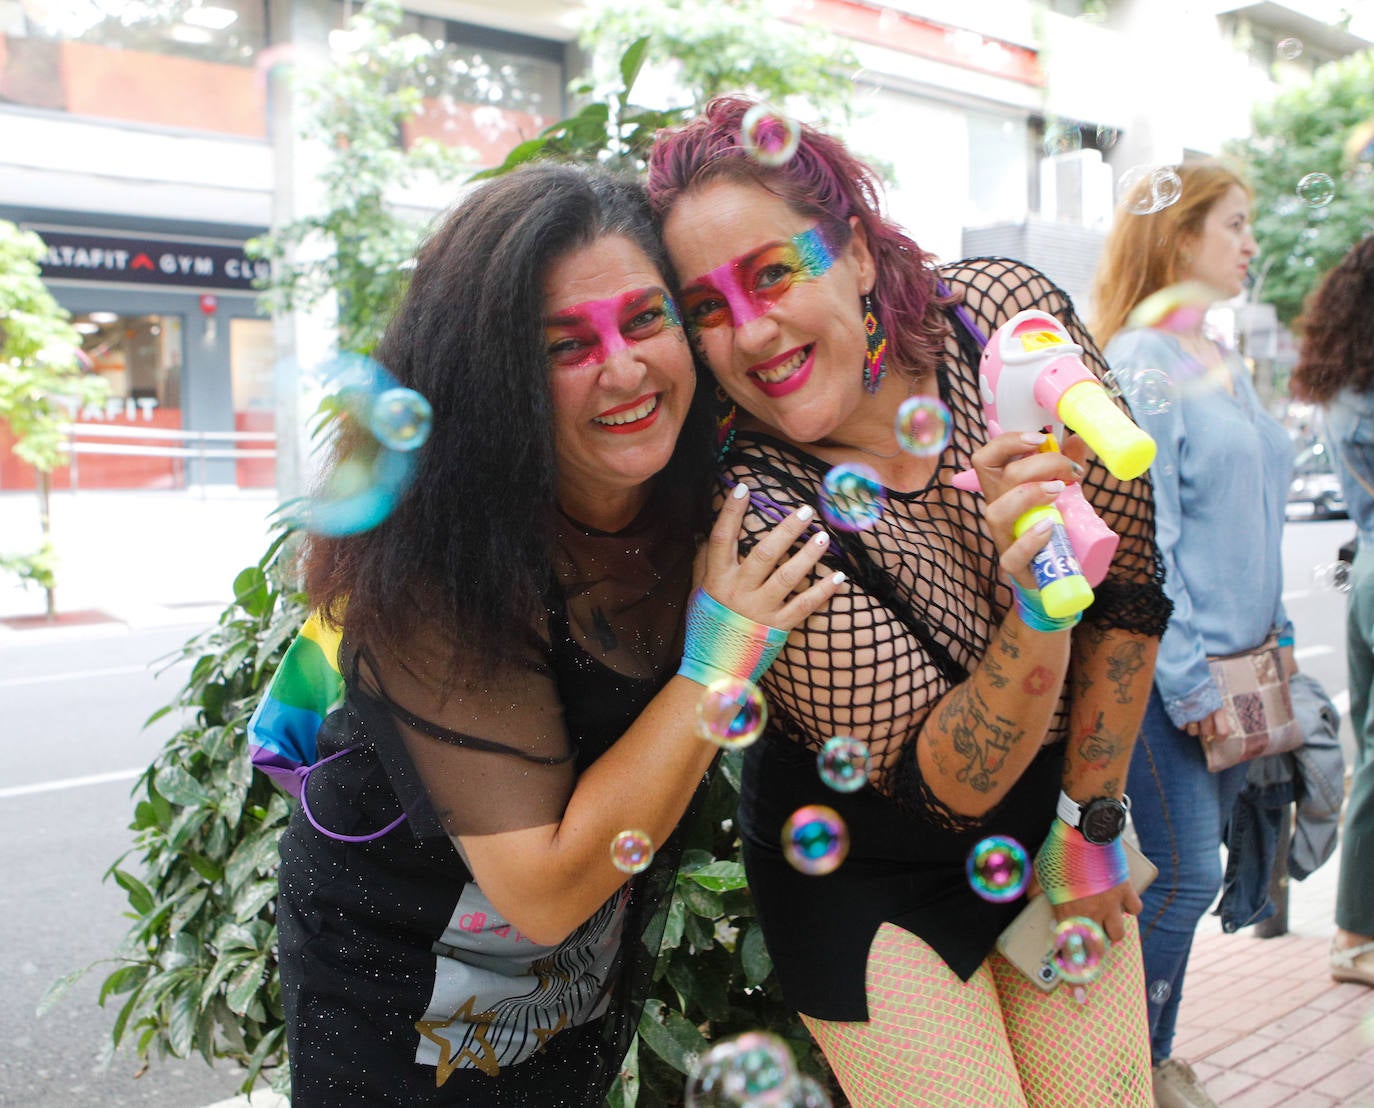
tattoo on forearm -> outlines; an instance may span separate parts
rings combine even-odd
[[[996,658],[990,654],[984,658],[979,668],[991,685],[997,689],[1003,689],[1007,687],[1010,679]]]
[[[1108,678],[1116,685],[1116,703],[1121,704],[1132,703],[1131,686],[1134,679],[1144,666],[1144,649],[1141,643],[1133,641],[1126,641],[1108,657]]]
[[[954,751],[960,756],[961,764],[955,775],[956,780],[979,792],[986,793],[994,790],[998,785],[996,774],[1001,770],[1010,751],[1023,734],[1013,720],[993,713],[976,689],[970,689],[964,699],[963,710],[958,719],[952,719],[949,731]]]
[[[1116,755],[1117,747],[1110,732],[1105,729],[1103,713],[1098,713],[1095,724],[1090,726],[1083,731],[1076,752],[1083,762],[1093,769],[1105,769]]]

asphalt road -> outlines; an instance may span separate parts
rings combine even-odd
[[[239,1079],[230,1068],[212,1070],[199,1059],[158,1061],[140,1078],[134,1053],[123,1050],[108,1068],[99,1060],[115,1013],[94,1004],[102,972],[94,971],[41,1020],[34,1015],[39,999],[53,979],[112,953],[127,929],[123,891],[100,877],[129,845],[130,786],[175,726],[170,717],[143,731],[146,716],[170,700],[186,671],[173,669],[159,677],[149,663],[165,657],[200,628],[194,625],[131,632],[115,625],[99,629],[23,632],[0,638],[0,840],[7,844],[0,881],[3,897],[0,925],[0,1041],[0,1105],[52,1108],[92,1105],[203,1108],[233,1094]],[[1343,640],[1344,595],[1326,584],[1339,545],[1353,534],[1353,524],[1338,521],[1289,524],[1285,540],[1286,601],[1296,626],[1298,664],[1323,682],[1345,712]]]

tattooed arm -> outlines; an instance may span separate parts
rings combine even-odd
[[[1063,781],[1064,792],[1080,804],[1099,796],[1122,797],[1132,750],[1149,698],[1158,639],[1134,633],[1085,623],[1075,630],[1070,679],[1069,733]],[[1086,916],[1100,922],[1113,942],[1124,936],[1123,912],[1138,913],[1142,904],[1128,881],[1104,893],[1059,905],[1055,909],[1057,917]]]

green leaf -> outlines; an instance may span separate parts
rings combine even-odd
[[[651,36],[645,35],[633,42],[621,57],[620,64],[620,74],[625,97],[627,98],[638,76],[646,58]]]
[[[145,915],[151,911],[155,903],[155,898],[148,888],[138,879],[124,870],[114,869],[113,876],[118,885],[126,891],[130,905],[138,915]]]
[[[651,999],[646,1004],[639,1023],[639,1035],[654,1053],[679,1073],[686,1075],[709,1044],[700,1031],[679,1013],[667,1007],[659,1000]]]
[[[153,967],[145,963],[121,966],[110,974],[102,984],[98,998],[98,1003],[102,1008],[110,995],[118,995],[128,992],[146,980]]]
[[[636,1108],[640,1088],[638,1050],[639,1039],[637,1037],[632,1040],[628,1051],[617,1076],[605,1099],[605,1108]]]
[[[684,932],[686,910],[680,898],[675,895],[671,902],[660,947],[660,952],[667,952],[676,949],[681,943]]]
[[[183,769],[177,766],[167,766],[156,773],[155,784],[158,792],[173,804],[183,807],[192,807],[207,803],[209,799],[209,795],[199,782]]]
[[[199,1013],[196,991],[182,988],[172,998],[168,1015],[167,1038],[167,1045],[174,1057],[185,1058],[194,1050],[194,1035]]]
[[[739,946],[740,959],[745,976],[746,985],[750,987],[762,984],[773,971],[773,964],[766,948],[761,927],[755,922],[748,927]]]
[[[189,853],[185,857],[195,871],[207,881],[212,883],[220,881],[223,877],[224,873],[223,867],[201,854]]]
[[[747,885],[743,864],[730,861],[716,861],[685,875],[687,879],[707,889],[718,892],[742,888]]]
[[[719,895],[694,883],[690,876],[678,882],[678,890],[687,908],[697,916],[713,919],[722,914],[722,905]]]
[[[259,956],[237,971],[230,979],[225,998],[231,1010],[239,1015],[246,1015],[260,987],[266,967],[266,956]]]
[[[93,967],[88,966],[81,969],[70,972],[60,977],[50,984],[41,997],[36,1009],[36,1016],[41,1017],[53,1008],[70,989],[77,982]]]

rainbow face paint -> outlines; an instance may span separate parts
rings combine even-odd
[[[605,299],[582,302],[562,310],[545,320],[550,363],[557,369],[579,369],[603,364],[616,353],[655,336],[667,329],[680,329],[682,325],[677,308],[667,291],[658,287],[648,287]]]
[[[683,311],[688,329],[697,330],[729,324],[739,326],[765,314],[798,282],[816,279],[830,270],[838,255],[838,250],[817,224],[786,241],[770,243],[729,261],[691,282],[682,293]]]

